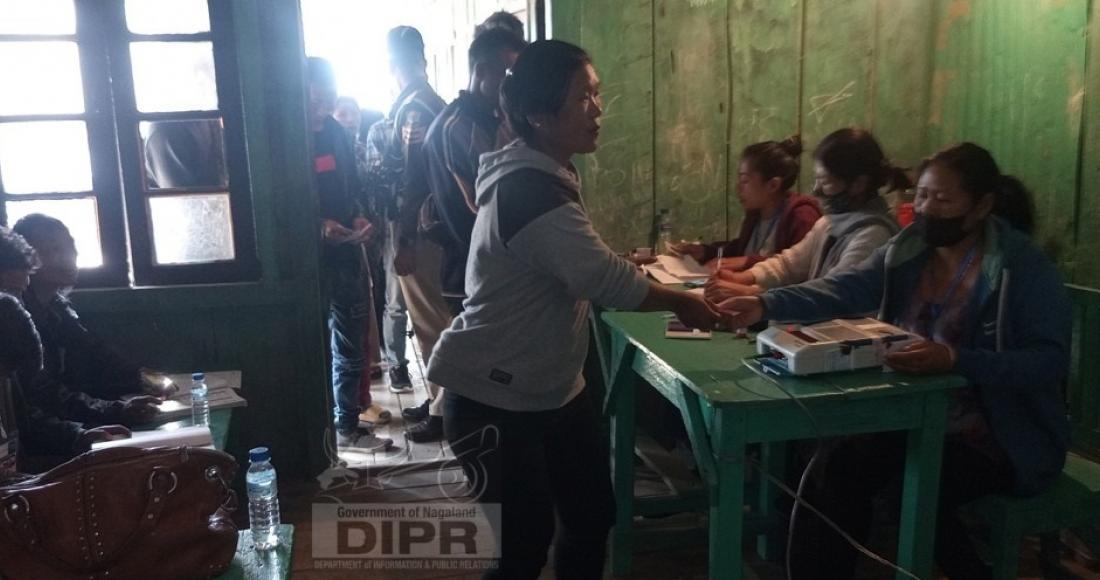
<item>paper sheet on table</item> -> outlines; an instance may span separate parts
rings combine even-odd
[[[659,255],[656,262],[661,265],[666,272],[683,280],[706,278],[712,274],[712,271],[700,264],[690,256],[679,257],[667,255]]]
[[[650,276],[660,283],[668,285],[673,284],[681,284],[683,281],[665,270],[657,263],[643,266],[643,270]]]
[[[96,443],[92,444],[92,449],[100,449],[118,447],[135,447],[146,448],[184,446],[199,447],[214,449],[211,430],[205,426],[190,426],[172,430],[133,431],[131,438]]]

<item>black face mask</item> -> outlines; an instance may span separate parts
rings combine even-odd
[[[954,218],[931,217],[919,214],[914,218],[914,225],[921,233],[926,244],[932,247],[941,247],[952,246],[963,240],[970,232],[964,229],[966,214]]]
[[[847,213],[855,210],[861,207],[862,203],[853,199],[848,190],[846,189],[831,196],[826,196],[821,189],[813,189],[813,195],[819,199],[825,214],[830,215]]]

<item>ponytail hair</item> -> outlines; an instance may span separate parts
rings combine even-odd
[[[995,195],[992,213],[1004,219],[1016,229],[1030,236],[1034,233],[1035,223],[1035,211],[1031,194],[1020,180],[1012,176],[1002,175]]]
[[[781,141],[767,141],[749,145],[741,152],[741,160],[748,163],[754,171],[758,172],[765,181],[778,177],[781,181],[781,189],[784,193],[792,188],[798,176],[800,167],[799,158],[803,150],[801,136],[796,134]]]
[[[843,128],[831,133],[822,140],[815,150],[814,155],[815,160],[823,165],[829,173],[848,183],[852,183],[861,176],[867,176],[869,189],[872,194],[886,186],[888,191],[904,190],[911,187],[912,183],[904,169],[894,166],[887,158],[878,142],[869,131],[858,128]]]
[[[1033,233],[1035,224],[1035,212],[1031,194],[1024,184],[1013,176],[1002,174],[999,167],[989,151],[976,144],[969,142],[963,142],[941,150],[923,162],[920,168],[921,174],[929,165],[936,164],[941,165],[957,175],[963,190],[970,194],[975,203],[988,193],[993,195],[993,208],[992,213],[1004,219],[1014,228],[1029,235]]]

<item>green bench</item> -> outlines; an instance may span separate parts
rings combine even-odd
[[[1045,493],[1029,498],[1017,498],[999,495],[987,496],[969,505],[967,509],[982,518],[990,527],[989,547],[994,569],[994,578],[998,580],[1016,579],[1021,539],[1027,535],[1042,534],[1044,553],[1057,543],[1055,534],[1061,529],[1093,525],[1100,521],[1100,463],[1091,460],[1086,456],[1099,457],[1100,443],[1100,290],[1068,285],[1073,304],[1073,332],[1071,368],[1067,391],[1067,399],[1075,452],[1068,454],[1065,468],[1059,480]]]

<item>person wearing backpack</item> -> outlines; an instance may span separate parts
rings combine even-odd
[[[387,39],[391,71],[401,91],[389,113],[388,119],[392,124],[386,137],[383,159],[391,168],[395,183],[387,220],[388,227],[387,283],[393,285],[391,277],[396,277],[424,360],[428,360],[440,335],[451,323],[451,315],[443,298],[440,276],[443,250],[433,238],[443,233],[444,226],[434,215],[423,147],[428,129],[445,104],[428,83],[423,38],[417,29],[407,26],[399,26],[389,31]],[[437,384],[428,383],[431,403],[403,410],[402,415],[410,423],[420,422],[430,415],[441,416],[441,398]],[[391,392],[412,393],[407,371],[403,372],[390,370]],[[405,331],[403,327],[392,324],[386,336]],[[387,306],[387,314],[396,311]]]

